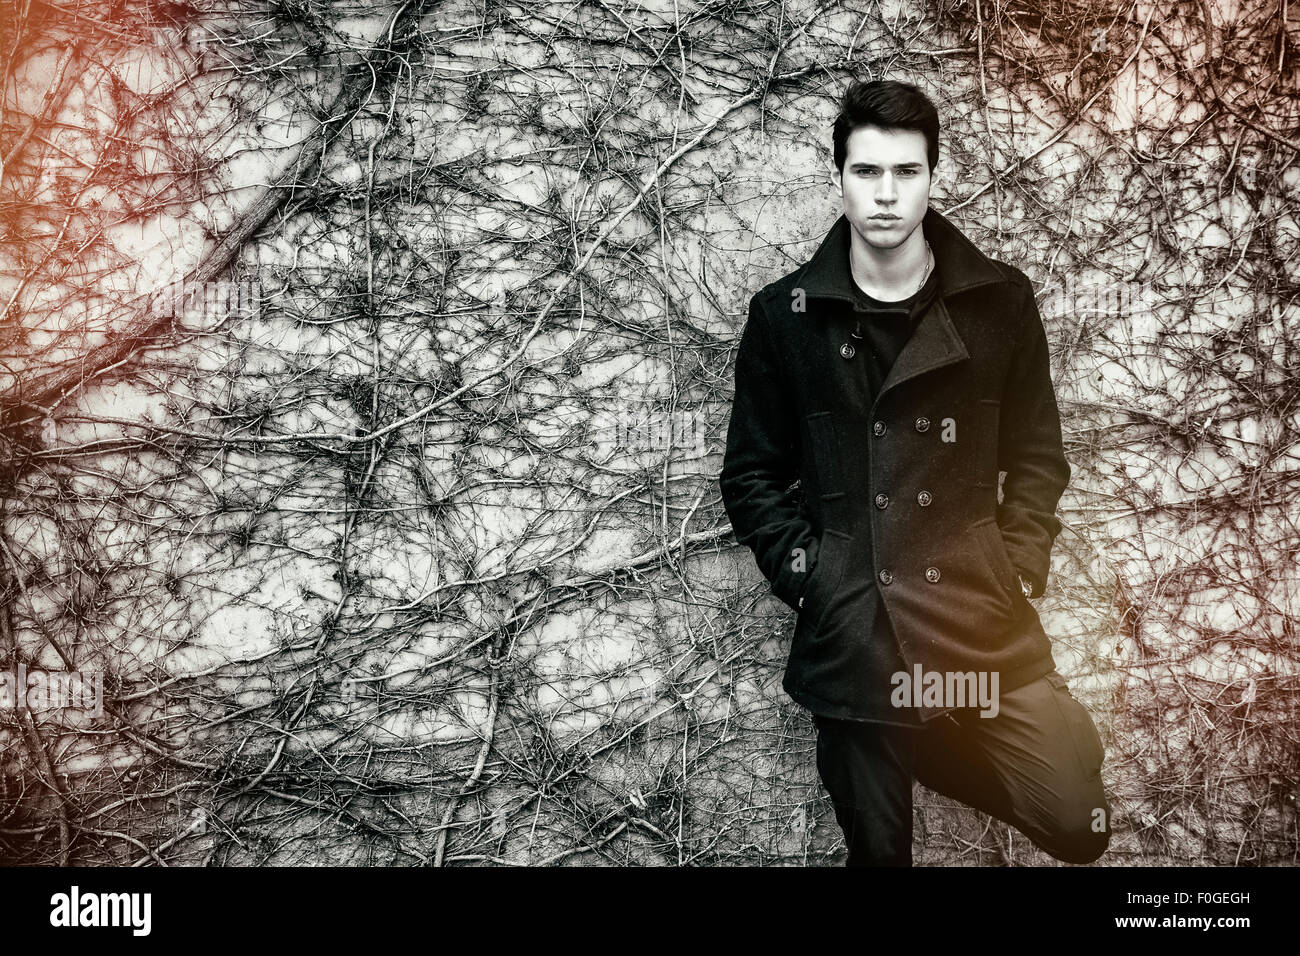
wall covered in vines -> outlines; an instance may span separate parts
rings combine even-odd
[[[729,529],[717,486],[739,334],[750,294],[808,257],[840,211],[829,179],[832,119],[850,80],[885,76],[917,83],[937,102],[945,127],[931,201],[988,253],[1023,268],[1039,289],[1071,468],[1047,593],[1037,602],[1062,671],[1102,732],[1115,838],[1099,864],[1293,864],[1299,852],[1300,390],[1300,4],[1022,0],[923,3],[579,0],[573,3],[12,0],[0,23],[0,669],[45,675],[77,673],[84,705],[0,709],[0,859],[18,864],[838,864],[845,847],[814,766],[812,721],[779,687],[793,624]],[[1054,863],[1016,830],[917,786],[916,863]]]

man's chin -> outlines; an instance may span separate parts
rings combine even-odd
[[[905,243],[920,223],[909,226],[904,220],[885,222],[870,220],[865,220],[853,224],[854,230],[865,244],[881,251],[895,249]]]

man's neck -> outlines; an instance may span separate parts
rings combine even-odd
[[[897,301],[907,298],[917,291],[928,265],[928,252],[922,227],[918,226],[906,241],[897,248],[881,250],[872,247],[854,230],[850,230],[850,264],[853,281],[868,295],[881,301]]]

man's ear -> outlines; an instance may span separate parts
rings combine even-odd
[[[830,171],[831,180],[836,189],[838,195],[842,196],[842,185],[841,172],[834,164],[832,159]]]

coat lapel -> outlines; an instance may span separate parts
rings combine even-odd
[[[970,354],[953,324],[943,296],[938,295],[930,308],[920,319],[892,366],[880,390],[881,395],[904,381],[934,369],[968,359]]]

